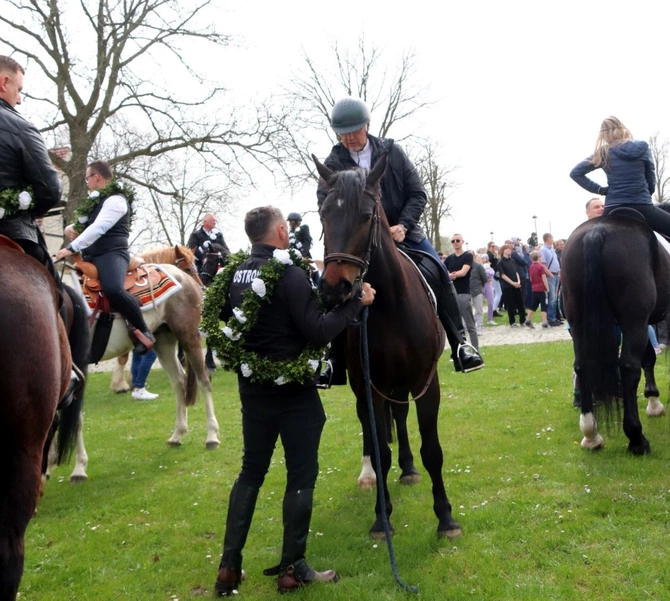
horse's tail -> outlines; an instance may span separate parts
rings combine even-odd
[[[186,365],[186,377],[184,402],[187,407],[195,405],[197,398],[198,391],[196,374],[195,370],[187,358]]]
[[[384,420],[386,425],[386,429],[387,443],[391,444],[391,443],[395,442],[395,423],[393,418],[391,402],[387,400],[388,401],[384,401]]]
[[[71,403],[60,410],[60,421],[58,431],[58,455],[57,459],[58,465],[69,459],[75,446],[81,412],[83,408],[85,387],[90,353],[90,338],[87,314],[81,298],[77,293],[68,286],[63,285],[64,292],[70,298],[73,309],[72,323],[68,335],[73,362],[84,376],[84,380],[73,395]]]
[[[618,393],[618,346],[615,328],[616,322],[609,303],[606,292],[602,251],[605,238],[605,227],[601,224],[596,224],[583,238],[583,262],[584,268],[582,322],[579,332],[581,353],[579,371],[580,382],[603,401],[611,400]]]

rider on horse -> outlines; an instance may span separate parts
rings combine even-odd
[[[85,229],[79,235],[73,224],[66,226],[65,234],[71,241],[66,247],[57,252],[56,257],[59,260],[74,254],[81,253],[84,260],[93,263],[98,270],[101,286],[112,308],[120,313],[129,323],[135,352],[139,354],[145,353],[152,348],[155,338],[145,322],[137,299],[124,289],[124,282],[130,259],[129,251],[130,209],[128,201],[118,190],[107,194],[104,189],[113,183],[113,174],[110,165],[103,161],[94,161],[87,167],[85,179],[92,198],[97,198],[97,203],[88,216]]]
[[[407,248],[422,251],[435,258],[442,283],[441,290],[436,290],[437,311],[448,338],[456,371],[468,372],[481,368],[484,364],[476,349],[465,345],[466,339],[456,293],[443,263],[418,223],[424,210],[427,199],[422,183],[416,169],[404,152],[392,139],[382,139],[369,134],[370,112],[366,104],[362,100],[347,97],[337,102],[332,109],[331,126],[341,141],[332,150],[324,164],[334,172],[359,167],[369,170],[384,152],[388,153],[386,174],[381,183],[382,203],[394,241],[398,244],[404,244]],[[317,191],[319,208],[327,195],[325,183],[320,181]]]
[[[59,297],[59,308],[63,322],[67,323],[67,317],[64,313],[62,284],[50,255],[46,242],[35,220],[35,216],[42,216],[59,202],[61,195],[61,184],[56,170],[51,163],[44,140],[35,126],[22,117],[14,108],[20,103],[25,70],[11,57],[0,56],[0,128],[2,143],[0,147],[0,192],[14,190],[18,194],[27,188],[32,188],[32,199],[29,208],[6,215],[3,206],[3,215],[0,219],[0,233],[17,243],[24,251],[42,264],[47,270],[56,283]],[[80,379],[73,370],[71,378],[71,390]],[[71,393],[69,389],[64,399]]]
[[[302,216],[296,212],[290,212],[287,218],[289,225],[289,229],[290,247],[295,248],[303,257],[311,259],[311,252],[312,239],[308,225],[302,225]]]
[[[203,219],[202,226],[193,232],[190,236],[186,246],[194,252],[196,259],[196,264],[199,274],[205,285],[208,285],[216,274],[216,270],[225,263],[230,253],[230,251],[220,231],[216,226],[216,218],[213,214],[209,213]],[[213,258],[216,263],[216,269],[207,269],[206,264]]]
[[[652,199],[656,186],[655,167],[649,146],[646,141],[635,140],[629,129],[616,117],[608,117],[602,122],[593,154],[573,168],[569,176],[583,188],[594,194],[605,195],[605,206],[603,215],[607,215],[615,209],[625,207],[631,208],[641,213],[651,229],[670,237],[670,213],[652,204]],[[607,176],[608,186],[602,187],[585,175],[597,169],[602,169]]]

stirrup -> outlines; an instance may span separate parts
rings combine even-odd
[[[484,362],[476,348],[468,342],[459,344],[456,354],[456,359],[461,372],[466,373],[478,370],[484,367]],[[461,351],[463,350],[469,351],[469,358],[472,359],[467,367],[462,364],[461,357]]]

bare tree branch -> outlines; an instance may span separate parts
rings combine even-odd
[[[188,150],[203,154],[202,164],[253,184],[252,172],[246,161],[288,177],[291,109],[271,111],[268,105],[232,108],[223,113],[220,107],[232,105],[224,99],[225,90],[221,82],[211,81],[204,75],[201,57],[208,56],[207,64],[220,59],[220,53],[231,43],[232,37],[218,32],[214,25],[214,0],[196,0],[192,4],[170,0],[4,0],[0,18],[3,29],[0,52],[8,50],[25,58],[29,67],[26,78],[28,87],[44,86],[29,97],[36,106],[43,105],[41,130],[61,140],[64,135],[71,150],[70,160],[54,157],[55,164],[65,173],[70,182],[66,215],[69,219],[86,190],[83,178],[88,160],[102,158],[130,173],[129,163],[148,157],[153,160],[164,155]],[[102,149],[109,154],[93,156]],[[133,176],[139,181],[139,170]]]
[[[659,203],[670,200],[670,170],[667,169],[668,154],[670,153],[670,141],[666,138],[661,139],[658,132],[650,137],[649,144],[656,172],[656,190],[654,196],[655,202]]]

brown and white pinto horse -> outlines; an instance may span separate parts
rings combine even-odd
[[[175,245],[145,250],[136,257],[142,259],[145,263],[168,264],[174,265],[185,273],[190,275],[202,288],[203,284],[199,276],[195,261],[194,253],[188,248],[182,245]],[[125,371],[129,357],[129,353],[125,353],[116,358],[116,366],[112,374],[110,388],[113,392],[120,393],[126,393],[131,389],[125,375]]]
[[[16,250],[0,246],[0,399],[0,601],[14,601],[23,572],[25,531],[36,509],[40,490],[43,449],[59,403],[70,382],[71,358],[66,332],[58,310],[58,294],[52,277],[35,259]]]
[[[328,192],[320,210],[324,233],[325,254],[321,290],[328,305],[335,305],[358,293],[363,278],[377,291],[375,302],[369,307],[368,338],[375,421],[381,452],[381,474],[383,482],[377,486],[376,519],[369,533],[374,536],[384,536],[384,527],[381,516],[380,490],[383,485],[386,502],[386,514],[390,517],[392,509],[387,484],[392,455],[387,442],[384,402],[387,398],[403,403],[409,402],[409,395],[414,396],[422,442],[421,453],[423,464],[432,481],[433,509],[438,520],[437,536],[453,538],[461,535],[461,527],[453,518],[442,475],[443,455],[438,436],[438,414],[440,402],[440,388],[436,368],[445,343],[445,335],[421,278],[413,263],[399,252],[392,238],[380,199],[379,182],[385,169],[385,154],[368,174],[362,168],[334,173],[313,157],[318,171],[327,184]],[[370,415],[367,406],[361,347],[361,328],[351,327],[347,329],[347,368],[350,384],[357,400],[357,412],[362,425],[364,438],[372,436]]]
[[[183,436],[188,430],[187,408],[195,404],[199,390],[203,393],[207,420],[206,449],[215,449],[221,444],[218,437],[219,427],[214,411],[210,377],[205,365],[199,329],[203,299],[200,285],[189,275],[173,264],[162,264],[161,268],[181,285],[181,289],[157,307],[143,312],[145,322],[156,338],[154,349],[161,365],[169,377],[176,399],[176,418],[174,431],[167,443],[171,446],[180,446]],[[101,361],[112,359],[128,353],[133,348],[124,319],[114,319],[111,334]],[[75,454],[75,466],[70,477],[70,481],[81,481],[87,479],[86,471],[88,459],[83,439],[81,419]],[[177,358],[177,345],[183,350],[185,358],[185,370]]]

